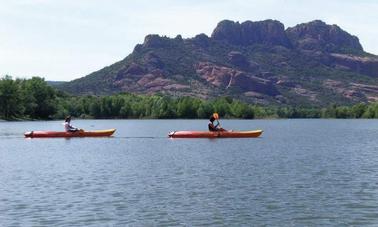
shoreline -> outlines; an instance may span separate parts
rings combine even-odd
[[[319,119],[326,120],[377,120],[378,118],[255,118],[251,119],[241,118],[222,118],[221,121],[226,120],[321,120]],[[108,120],[209,120],[206,118],[73,118],[74,122],[76,120]],[[47,121],[64,121],[64,119],[26,119],[8,120],[0,119],[0,123],[3,122],[28,122]]]

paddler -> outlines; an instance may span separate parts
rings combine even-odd
[[[73,132],[80,131],[80,129],[74,127],[70,124],[71,120],[71,116],[67,116],[65,119],[64,128],[65,126],[65,131],[68,132]]]
[[[220,127],[219,119],[219,115],[216,113],[215,113],[210,117],[209,121],[211,122],[208,123],[208,127],[209,131],[226,131],[226,130]],[[214,122],[216,119],[217,123],[215,125]]]

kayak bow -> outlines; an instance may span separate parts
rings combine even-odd
[[[172,138],[253,138],[258,137],[262,134],[263,130],[256,130],[252,131],[218,131],[214,132],[206,131],[178,131],[170,132],[168,136]]]
[[[28,138],[53,138],[62,137],[66,138],[75,137],[107,137],[112,135],[116,130],[117,129],[106,129],[108,130],[104,130],[84,131],[71,132],[53,131],[33,131],[24,133],[24,136]]]

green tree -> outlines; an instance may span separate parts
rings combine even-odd
[[[358,103],[360,104],[357,104],[353,106],[352,107],[351,111],[354,118],[361,118],[366,110],[367,109],[367,105],[363,103]]]
[[[45,82],[43,78],[35,77],[28,80],[24,80],[22,85],[25,103],[27,103],[25,113],[33,118],[48,118],[56,113],[57,108],[56,97],[56,91],[50,86]]]
[[[185,118],[196,118],[197,116],[197,110],[200,104],[199,100],[195,100],[194,98],[188,97],[183,97],[179,99],[177,106],[177,113],[178,117]]]
[[[19,84],[18,82],[13,80],[10,76],[4,76],[0,81],[0,115],[4,117],[6,119],[10,119],[22,114],[24,109],[22,103],[22,102]]]

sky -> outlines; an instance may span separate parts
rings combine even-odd
[[[174,37],[179,34],[184,38],[189,38],[201,33],[205,33],[210,36],[219,21],[226,19],[242,22],[246,20],[256,21],[268,19],[275,19],[281,21],[286,28],[317,19],[322,20],[328,24],[336,24],[348,32],[358,37],[365,51],[378,55],[378,31],[377,27],[378,17],[378,0],[319,0],[315,1],[305,0],[182,0],[57,0],[0,0],[0,76],[9,75],[20,78],[29,78],[33,76],[43,77],[47,80],[60,81],[67,81],[85,76],[104,67],[121,60],[131,53],[135,45],[144,41],[144,37],[149,34],[156,34]]]

